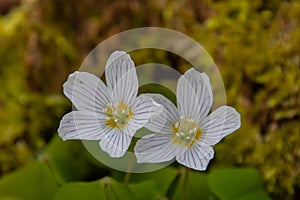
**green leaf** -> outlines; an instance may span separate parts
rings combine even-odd
[[[174,194],[174,198],[175,200],[186,199],[191,199],[191,200],[195,199],[199,199],[203,200],[212,199],[212,193],[210,190],[208,183],[208,175],[202,172],[193,171],[189,171],[188,174],[187,183],[186,181],[186,186],[184,186],[185,182],[185,178],[186,172],[181,175],[179,184],[178,185]],[[183,194],[184,188],[186,189],[185,194]]]
[[[55,196],[54,200],[63,200],[70,199],[74,200],[78,199],[79,200],[83,199],[92,200],[106,199],[105,196],[102,185],[101,185],[100,181],[96,181],[88,183],[80,182],[66,184],[59,189]]]
[[[131,176],[130,183],[135,182],[152,181],[155,183],[156,189],[160,194],[165,195],[167,194],[168,189],[178,173],[176,169],[169,167],[166,168],[152,172],[145,173],[141,174],[132,174]]]
[[[57,186],[51,173],[49,169],[45,163],[40,162],[36,162],[29,165],[24,168],[14,172],[5,176],[0,179],[0,199],[11,199],[34,200],[41,200],[39,199],[48,200],[52,200],[55,193],[57,189]]]
[[[238,200],[254,200],[252,199],[259,200],[269,200],[271,199],[265,191],[266,190],[260,189],[256,189],[258,190],[252,191],[252,192],[245,195],[237,199]]]
[[[69,199],[76,200],[76,199],[80,200],[84,199],[93,200],[117,200],[121,199],[128,200],[135,200],[154,199],[159,195],[155,190],[155,185],[152,181],[147,181],[142,183],[132,184],[127,185],[122,183],[117,182],[109,177],[104,178],[96,181],[90,182],[78,182],[68,183],[62,186],[58,191],[55,196],[54,200],[64,200]]]
[[[144,200],[146,199],[148,200],[153,199],[157,199],[156,197],[160,196],[159,195],[159,194],[156,190],[155,183],[152,181],[147,181],[143,182],[134,184],[130,184],[128,185],[131,191],[135,194],[136,198],[140,200]]]
[[[220,169],[214,170],[209,174],[208,179],[209,185],[211,189],[215,194],[218,197],[223,200],[227,200],[238,199],[240,200],[253,199],[254,195],[256,200],[263,200],[270,199],[266,193],[263,188],[263,184],[262,180],[258,171],[252,168],[246,168],[242,169],[234,168],[228,168],[226,169]]]
[[[134,194],[129,188],[127,185],[117,182],[114,180],[108,177],[104,177],[106,178],[101,179],[101,183],[103,187],[105,194],[106,198],[109,200],[117,200],[122,199],[129,200],[133,200],[137,199]]]
[[[55,134],[45,152],[44,156],[47,161],[53,169],[54,174],[59,183],[63,184],[62,183],[70,181],[81,180],[89,171],[89,163],[86,158],[84,154],[85,150],[82,145],[80,141],[67,141],[65,142]]]

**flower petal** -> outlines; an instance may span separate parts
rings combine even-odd
[[[206,117],[212,107],[213,97],[211,85],[208,77],[205,73],[201,73],[193,68],[191,68],[182,75],[179,79],[177,86],[177,92],[176,94],[177,98],[177,102],[179,113],[185,117],[188,118],[196,119],[200,121],[205,117]]]
[[[79,110],[84,110],[94,112],[100,112],[106,106],[110,99],[109,94],[105,85],[98,77],[92,74],[85,72],[79,72],[77,71],[70,75],[69,74],[68,80],[63,84],[64,90],[64,94],[71,100],[75,107]]]
[[[112,94],[112,99],[114,103],[118,103],[122,102],[128,104],[132,101],[134,101],[136,97],[138,90],[138,80],[134,63],[131,59],[129,55],[122,51],[114,51],[109,58],[106,64],[106,68],[105,70],[107,87]]]
[[[157,116],[162,112],[163,106],[157,103],[150,97],[146,95],[142,94],[137,98],[136,99],[132,106],[131,105],[133,114],[132,118],[129,123],[129,126],[134,127],[135,130],[137,130],[142,127],[146,125],[151,117],[153,117]]]
[[[241,124],[240,115],[234,108],[227,106],[222,106],[217,109],[204,119],[200,124],[200,129],[202,130],[203,134],[203,135],[200,140],[210,145],[214,145],[220,141],[224,137],[228,135],[239,128]]]
[[[122,157],[126,152],[131,142],[132,137],[131,135],[126,133],[119,129],[115,128],[110,130],[112,131],[104,138],[99,142],[99,145],[103,151],[107,152],[111,157]]]
[[[162,133],[173,134],[173,125],[177,122],[179,121],[179,117],[180,117],[177,109],[173,103],[168,99],[164,96],[160,94],[144,94],[147,96],[153,99],[154,101],[163,106],[160,114],[155,116],[151,117],[148,123],[145,127],[150,130],[157,133]]]
[[[172,138],[168,136],[160,134],[151,134],[143,137],[136,143],[134,150],[137,160],[138,163],[157,163],[169,161],[175,158],[176,155],[178,151],[177,146],[172,143]]]
[[[109,131],[104,128],[103,129],[105,122],[104,116],[101,115],[94,112],[77,111],[73,111],[65,115],[62,119],[60,123],[60,125],[58,129],[59,136],[64,140],[74,139],[81,140],[99,140],[103,138],[105,134]]]
[[[186,149],[185,151],[177,156],[176,159],[179,163],[193,169],[202,171],[206,170],[207,167],[209,162],[214,156],[214,151],[212,147],[204,143],[198,143],[196,144],[195,144],[191,147]]]

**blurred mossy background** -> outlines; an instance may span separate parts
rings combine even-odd
[[[300,195],[300,98],[299,94],[300,80],[300,2],[296,0],[283,1],[279,0],[158,0],[149,1],[127,0],[122,1],[94,0],[0,0],[0,172],[0,176],[13,171],[35,160],[41,159],[43,151],[58,128],[60,118],[71,109],[71,103],[62,95],[62,85],[69,73],[77,70],[85,57],[96,45],[110,36],[129,29],[147,26],[155,26],[173,29],[188,35],[203,45],[219,67],[226,89],[228,105],[235,107],[242,115],[242,127],[215,147],[216,156],[209,168],[224,166],[252,166],[259,170],[263,178],[266,189],[273,199],[299,199]],[[165,53],[157,54],[158,60],[170,58]],[[180,63],[169,61],[179,70],[183,67]],[[139,58],[146,62],[155,58],[147,58],[147,54]],[[93,179],[101,178],[100,172]]]

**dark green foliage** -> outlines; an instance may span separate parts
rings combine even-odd
[[[58,188],[49,169],[45,164],[40,162],[36,162],[31,164],[20,170],[12,174],[9,174],[3,177],[0,182],[0,199],[15,199],[34,200],[38,200],[43,199],[48,200],[52,200]]]
[[[220,170],[214,170],[208,174],[190,171],[187,178],[187,171],[179,170],[169,167],[159,171],[146,174],[136,175],[132,176],[132,183],[128,184],[118,182],[110,177],[104,177],[98,180],[87,182],[66,182],[62,184],[56,180],[62,180],[63,176],[57,179],[60,175],[65,175],[59,173],[64,166],[54,167],[53,163],[37,161],[25,167],[5,176],[0,179],[0,199],[12,199],[35,200],[44,199],[53,200],[75,199],[73,200],[94,199],[99,199],[116,200],[120,199],[131,200],[179,199],[185,199],[189,200],[198,199],[210,200],[225,199],[238,199],[245,200],[255,196],[256,199],[265,200],[270,199],[263,188],[262,182],[258,173],[255,169],[244,168],[246,169],[231,168]],[[172,187],[169,180],[178,182],[177,187]],[[47,153],[51,157],[53,153]],[[68,166],[72,172],[72,166]],[[74,156],[69,158],[75,159]]]

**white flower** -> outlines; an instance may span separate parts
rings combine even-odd
[[[227,106],[223,106],[208,115],[213,103],[213,98],[212,91],[209,79],[205,73],[201,73],[192,68],[179,78],[176,91],[177,101],[177,107],[169,100],[165,97],[159,94],[147,94],[155,101],[164,106],[163,112],[158,116],[151,118],[146,128],[156,133],[147,135],[140,139],[137,143],[134,150],[139,163],[156,163],[169,161],[175,158],[180,163],[190,168],[197,170],[205,170],[209,162],[214,157],[214,151],[212,146],[219,142],[222,138],[231,133],[240,127],[240,114],[234,108]]]
[[[138,86],[138,80],[134,64],[129,55],[124,52],[116,51],[111,55],[106,64],[105,73],[107,87],[97,76],[86,72],[76,72],[70,75],[68,79],[64,84],[64,93],[73,103],[77,110],[66,114],[62,119],[58,131],[60,137],[64,140],[72,139],[89,140],[100,140],[99,144],[102,150],[106,152],[112,157],[120,157],[124,155],[130,144],[132,138],[136,131],[145,125],[148,121],[151,115],[159,113],[161,109],[161,105],[156,104],[151,98],[141,95],[137,98]]]

